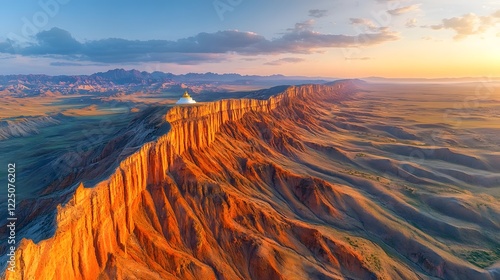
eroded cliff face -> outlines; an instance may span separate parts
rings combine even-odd
[[[410,225],[391,218],[388,212],[354,189],[311,176],[302,170],[295,160],[311,151],[303,134],[308,133],[322,134],[327,124],[318,121],[317,116],[326,113],[311,106],[313,101],[343,99],[356,89],[350,80],[327,86],[314,85],[289,88],[284,92],[267,100],[225,100],[192,106],[174,107],[165,117],[171,125],[171,131],[154,142],[148,143],[121,163],[114,174],[91,189],[80,185],[71,200],[57,209],[57,228],[54,236],[35,245],[31,240],[23,240],[17,251],[16,273],[6,272],[6,279],[316,279],[337,279],[348,277],[363,279],[392,278],[418,279],[418,272],[440,277],[475,277],[490,278],[486,272],[472,267],[447,253],[427,235],[397,230]],[[363,231],[371,232],[386,243],[399,242],[404,249],[400,253],[409,259],[404,262],[362,235]]]
[[[105,270],[110,270],[119,257],[130,259],[127,250],[127,243],[132,235],[139,234],[133,237],[138,239],[141,235],[133,215],[147,211],[156,212],[152,205],[141,205],[152,199],[150,195],[145,195],[148,186],[158,186],[170,181],[169,168],[177,158],[190,148],[194,150],[206,147],[214,141],[216,134],[224,123],[241,119],[244,114],[250,111],[261,112],[269,112],[278,106],[288,104],[295,98],[306,95],[318,90],[327,91],[319,86],[301,87],[291,87],[285,92],[266,100],[223,100],[200,105],[185,107],[175,107],[165,116],[172,126],[170,132],[155,142],[145,144],[140,150],[122,162],[117,170],[109,179],[98,184],[92,188],[86,188],[82,185],[77,189],[73,198],[65,205],[57,208],[57,229],[54,237],[36,244],[27,239],[23,241],[17,253],[16,273],[6,273],[7,279],[95,279]],[[160,252],[147,252],[148,256],[164,266],[176,276],[183,278],[196,278],[201,275],[215,275],[213,271],[187,255],[171,256],[160,254],[161,249],[149,248]],[[144,279],[150,278],[139,269],[137,275]],[[178,238],[184,233],[167,233]],[[160,224],[166,221],[155,221]]]
[[[291,107],[296,102],[302,102],[299,100],[311,100],[328,97],[332,98],[338,93],[351,91],[354,85],[349,82],[345,82],[335,86],[312,85],[297,87],[294,86],[290,87],[282,93],[265,100],[245,99],[223,100],[200,105],[181,107],[176,107],[169,111],[166,117],[167,121],[172,124],[172,129],[167,137],[170,143],[174,143],[174,154],[181,154],[190,148],[195,149],[204,148],[213,142],[216,134],[220,129],[223,124],[229,121],[238,121],[248,112],[259,112],[268,113],[274,110],[278,107],[283,108]]]

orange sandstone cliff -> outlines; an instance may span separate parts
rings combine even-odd
[[[474,267],[449,253],[444,246],[403,219],[392,217],[390,212],[371,200],[364,192],[306,171],[300,165],[311,158],[330,152],[325,145],[310,143],[310,134],[319,137],[328,129],[328,112],[338,101],[349,97],[356,89],[354,81],[344,81],[329,85],[311,85],[288,88],[282,93],[265,100],[242,99],[224,100],[191,106],[173,107],[165,117],[171,125],[170,131],[155,141],[147,143],[138,151],[124,160],[109,178],[90,188],[80,185],[69,202],[57,208],[55,235],[36,244],[29,240],[23,240],[17,251],[16,273],[6,272],[6,279],[343,279],[421,279],[422,275],[461,279],[494,279],[487,271]]]

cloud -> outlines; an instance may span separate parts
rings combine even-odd
[[[82,48],[82,44],[72,37],[68,31],[57,28],[54,28],[48,31],[43,31],[37,34],[35,37],[38,42],[38,46],[33,46],[32,48],[28,48],[27,52],[31,52],[34,54],[55,53],[63,55],[73,53],[81,48]]]
[[[436,42],[441,42],[444,40],[439,39],[429,36],[425,36],[421,37],[422,40]]]
[[[390,14],[393,15],[400,15],[414,11],[419,10],[419,4],[414,4],[416,5],[411,5],[398,8],[386,11]]]
[[[297,23],[295,24],[294,28],[288,28],[287,31],[293,32],[309,30],[312,30],[315,22],[314,18],[306,21]]]
[[[310,17],[321,18],[327,16],[328,10],[312,9],[313,10],[309,10],[309,15]]]
[[[449,29],[453,30],[456,34],[453,38],[457,40],[462,39],[468,36],[479,34],[483,33],[489,29],[500,23],[500,10],[499,10],[488,16],[479,16],[473,13],[466,14],[462,16],[445,19],[442,20],[441,24],[434,25],[428,26],[422,26],[430,28],[434,30]]]
[[[73,38],[69,32],[58,28],[54,28],[38,33],[35,37],[36,42],[26,46],[22,46],[11,41],[0,42],[0,53],[30,56],[42,56],[68,60],[77,62],[86,61],[101,63],[134,63],[155,62],[174,63],[188,65],[210,62],[218,62],[226,60],[228,55],[235,54],[247,56],[258,55],[295,54],[305,54],[317,52],[327,48],[336,48],[369,46],[399,39],[399,35],[387,29],[381,29],[374,33],[354,35],[323,34],[313,30],[314,20],[299,23],[276,38],[268,39],[256,33],[233,30],[220,31],[212,33],[202,33],[177,40],[129,40],[117,38],[110,38],[84,42],[80,42]]]
[[[0,54],[0,60],[15,59],[16,56],[15,55],[5,54]]]
[[[265,63],[265,65],[280,65],[290,63],[298,63],[304,61],[304,59],[300,58],[290,57],[286,57],[288,58],[283,58],[269,62]]]
[[[52,66],[64,67],[67,66],[109,66],[109,64],[95,63],[89,63],[91,64],[86,63],[86,64],[74,62],[60,61],[56,61],[49,64]]]
[[[257,61],[261,59],[253,57],[249,57],[247,58],[243,58],[240,60],[249,61]]]
[[[376,31],[381,29],[374,23],[374,22],[369,19],[363,18],[350,18],[350,24],[364,27],[371,31]]]
[[[417,26],[417,22],[418,22],[416,18],[411,18],[409,19],[408,19],[405,25],[408,28],[413,28]]]
[[[50,65],[53,66],[84,66],[84,64],[72,62],[61,62],[57,61],[59,62],[51,62]]]
[[[0,53],[14,54],[15,52],[15,48],[13,46],[13,42],[9,40],[8,40],[4,42],[0,42]]]

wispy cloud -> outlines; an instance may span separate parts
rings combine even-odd
[[[73,62],[62,62],[58,61],[56,62],[51,62],[50,65],[53,66],[64,66],[62,67],[67,66],[83,66],[84,64]]]
[[[419,4],[413,4],[415,5],[410,5],[394,9],[388,10],[387,12],[392,15],[400,15],[408,13],[414,11],[419,10]]]
[[[408,28],[413,28],[417,27],[417,22],[419,21],[415,18],[411,18],[407,20],[405,26]]]
[[[309,10],[309,15],[310,17],[321,18],[327,16],[328,12],[328,10],[316,9],[311,9],[313,10]]]
[[[292,32],[297,32],[311,30],[313,29],[315,22],[315,20],[314,19],[310,19],[305,21],[296,23],[293,28],[288,28],[287,31]]]
[[[350,24],[364,27],[371,31],[376,31],[381,30],[372,20],[364,18],[350,18]]]
[[[56,61],[49,64],[52,66],[65,67],[70,66],[68,67],[75,66],[109,66],[109,64],[95,63],[82,63],[63,61]]]
[[[291,63],[298,63],[303,61],[306,59],[301,58],[289,57],[285,57],[287,58],[283,58],[276,60],[264,63],[266,64],[264,65],[279,65]]]
[[[56,28],[38,33],[35,37],[36,42],[26,46],[22,46],[13,41],[0,42],[0,53],[28,56],[45,56],[79,62],[84,61],[103,63],[125,63],[162,62],[182,64],[197,64],[205,62],[218,62],[226,60],[228,55],[235,54],[247,56],[255,55],[296,54],[309,54],[328,48],[335,48],[369,46],[399,39],[399,35],[386,28],[367,34],[363,33],[358,35],[326,34],[313,31],[314,21],[311,20],[299,23],[276,38],[268,39],[256,33],[233,30],[220,31],[212,33],[202,33],[174,41],[166,40],[150,40],[144,41],[113,38],[82,42],[75,39],[68,31]]]
[[[456,34],[453,39],[459,40],[467,37],[472,35],[481,34],[500,23],[500,10],[499,10],[487,16],[479,16],[473,13],[466,14],[459,17],[455,17],[451,18],[443,19],[441,23],[436,25],[426,26],[422,27],[430,28],[435,30],[448,29],[454,30]]]

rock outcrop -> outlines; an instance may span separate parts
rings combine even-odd
[[[141,149],[124,160],[109,178],[90,188],[80,185],[69,202],[57,208],[55,235],[36,244],[24,239],[17,250],[16,273],[6,272],[6,279],[328,279],[352,278],[361,279],[394,278],[418,279],[420,273],[438,277],[458,277],[493,278],[483,270],[477,269],[445,252],[424,233],[399,231],[399,227],[412,228],[408,223],[390,218],[386,210],[351,188],[313,177],[295,168],[293,158],[309,151],[301,132],[321,133],[324,125],[315,120],[317,112],[311,102],[345,98],[356,89],[354,81],[344,81],[329,85],[309,85],[289,88],[284,92],[265,100],[224,100],[191,106],[173,107],[165,117],[171,125],[170,132],[153,142],[146,143]],[[407,259],[403,261],[395,255],[393,249],[382,248],[373,240],[382,240],[394,248],[405,247],[396,254],[403,254]],[[362,232],[369,232],[376,236],[371,240]]]
[[[82,185],[77,189],[73,197],[66,205],[57,208],[57,230],[53,237],[35,244],[30,240],[23,240],[17,254],[17,273],[7,273],[7,279],[95,279],[117,259],[116,253],[124,259],[127,255],[127,241],[137,229],[133,215],[140,211],[147,186],[160,185],[170,180],[169,169],[175,160],[187,150],[204,148],[214,141],[215,135],[223,124],[229,121],[237,121],[248,111],[269,112],[278,106],[291,103],[297,97],[312,94],[318,90],[329,91],[331,87],[310,86],[306,87],[291,87],[285,92],[266,100],[225,100],[187,107],[175,107],[165,116],[172,126],[170,132],[156,141],[144,145],[140,150],[124,160],[116,171],[109,179],[98,184],[92,188],[86,188]],[[182,278],[199,275],[207,275],[204,266],[198,263],[190,263],[189,269],[183,268],[189,257],[181,256],[161,257],[179,272],[177,276]]]

